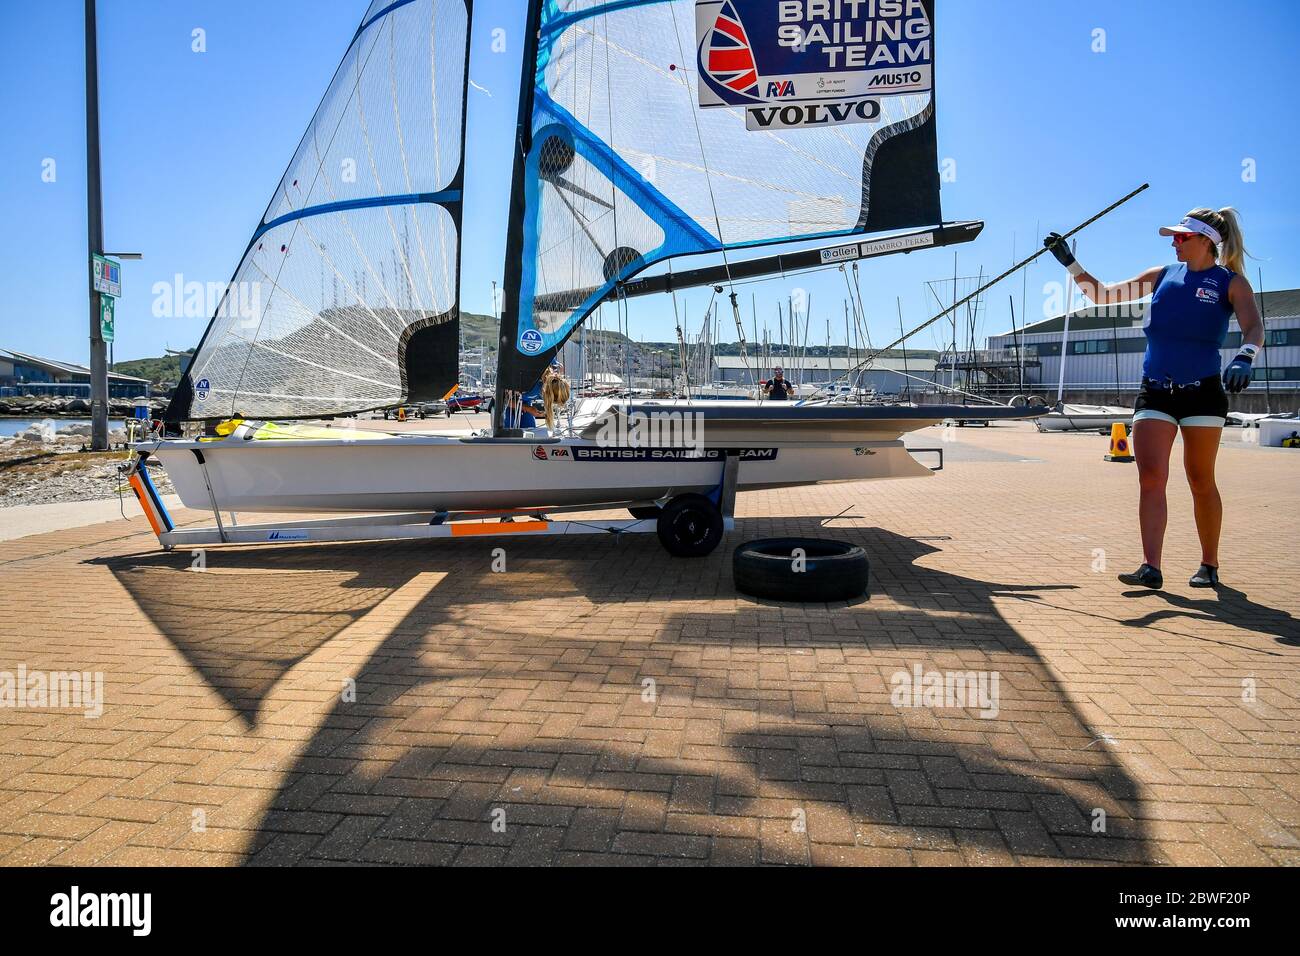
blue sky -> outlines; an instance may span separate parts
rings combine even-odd
[[[1248,242],[1269,289],[1300,287],[1300,264],[1288,251],[1300,209],[1293,47],[1300,38],[1300,5],[1289,0],[1221,2],[1148,0],[937,0],[939,155],[955,163],[956,178],[942,189],[946,219],[985,219],[982,238],[958,249],[961,274],[998,273],[1051,229],[1065,230],[1146,180],[1152,188],[1080,236],[1079,257],[1092,272],[1115,282],[1173,257],[1155,228],[1197,206],[1238,206]],[[110,250],[144,252],[145,261],[125,263],[116,352],[119,361],[196,343],[206,319],[153,317],[151,286],[178,273],[201,282],[227,281],[367,4],[362,0],[99,0],[105,240]],[[8,94],[0,138],[0,246],[0,346],[85,362],[87,355],[82,9],[79,0],[0,3],[0,88]],[[471,311],[491,311],[491,281],[501,277],[523,3],[518,0],[477,0],[470,77],[487,92],[471,90],[462,305]],[[934,312],[923,282],[953,274],[951,249],[864,263],[860,277],[872,336],[877,343],[897,332],[896,295],[910,327]],[[813,341],[820,344],[829,318],[834,341],[843,343],[843,280],[837,271],[746,285],[742,300],[748,330],[750,292],[758,302],[759,322],[775,328],[776,306],[796,287],[811,294]],[[631,316],[635,338],[672,339],[672,300],[658,297],[636,303]],[[1009,328],[1008,293],[1021,308],[1018,276],[991,293],[980,335]],[[1028,271],[1028,315],[1043,315],[1045,284],[1060,281],[1060,269],[1050,260]],[[697,329],[708,294],[694,291],[679,299],[691,330]],[[206,30],[207,52],[191,51],[193,29]],[[505,30],[506,52],[491,50],[495,28]],[[935,337],[924,331],[909,344],[934,348]],[[41,179],[46,159],[55,160],[55,182]],[[1105,52],[1093,52],[1095,30],[1105,30]],[[1242,181],[1245,161],[1254,161],[1255,182]]]

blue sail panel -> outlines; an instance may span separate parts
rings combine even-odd
[[[807,91],[806,64],[823,54],[815,24],[805,24],[807,48],[792,54],[778,43],[775,5],[769,0],[537,0],[535,71],[525,97],[518,278],[512,289],[509,270],[498,376],[505,389],[527,390],[577,325],[621,283],[655,262],[675,257],[937,223],[940,217],[932,89],[917,88],[866,96],[859,91],[875,80],[854,69],[830,78],[860,93],[812,116],[833,115],[845,120],[820,127],[780,128],[788,112],[753,114],[750,106],[764,107],[762,90],[777,96],[795,92],[795,84],[772,71],[800,68],[799,85]],[[932,0],[900,0],[900,14],[879,35],[903,29],[924,57],[924,71],[933,71]],[[732,80],[746,105],[727,103],[711,87],[719,77]],[[903,41],[883,40],[869,51],[871,57],[897,56]],[[874,29],[863,3],[849,28],[860,34]],[[744,42],[717,32],[719,22]]]

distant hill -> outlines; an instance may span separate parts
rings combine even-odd
[[[168,355],[160,357],[119,361],[114,364],[113,370],[119,373],[148,379],[153,384],[164,382],[177,383],[181,375],[181,356]]]
[[[177,383],[181,376],[182,356],[166,355],[159,357],[119,361],[114,366],[114,370],[123,374],[145,378],[156,385],[163,382]],[[481,344],[486,344],[490,352],[494,351],[499,336],[497,319],[493,316],[465,311],[461,313],[462,339],[467,349],[475,349]],[[587,345],[618,346],[628,342],[621,332],[609,330],[592,330],[587,333]],[[668,351],[677,354],[678,344],[674,342],[633,342],[633,365],[639,364],[645,352]],[[719,356],[740,354],[739,344],[735,342],[717,342],[713,347],[714,353]],[[918,358],[937,358],[938,353],[932,350],[908,350],[907,355]],[[810,346],[806,349],[809,356],[825,356],[828,351],[826,346]],[[842,357],[846,353],[843,345],[829,349],[831,355]],[[902,350],[895,349],[884,353],[885,357],[902,357]],[[755,356],[758,351],[753,343],[748,343],[749,356]],[[861,352],[855,352],[855,358],[861,358]],[[783,353],[776,353],[788,357],[788,349]]]
[[[462,337],[466,348],[477,348],[480,342],[486,342],[490,348],[495,349],[499,334],[499,324],[496,317],[464,311],[461,315]],[[626,342],[626,336],[619,332],[608,330],[592,331],[588,332],[588,341],[597,338],[604,342]],[[663,344],[645,343],[645,347],[667,347]]]

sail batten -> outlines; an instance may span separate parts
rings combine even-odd
[[[366,10],[342,60],[265,211],[165,417],[169,421],[235,416],[274,419],[338,415],[437,397],[455,383],[458,369],[459,271],[470,0],[374,0]]]

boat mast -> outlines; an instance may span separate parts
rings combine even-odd
[[[497,434],[501,429],[510,392],[500,373],[500,363],[507,349],[514,348],[520,321],[519,313],[523,263],[526,160],[532,144],[531,130],[541,9],[541,0],[530,0],[525,29],[525,40],[520,71],[520,87],[506,243],[502,318],[499,330],[496,383],[493,407],[492,433]]]

